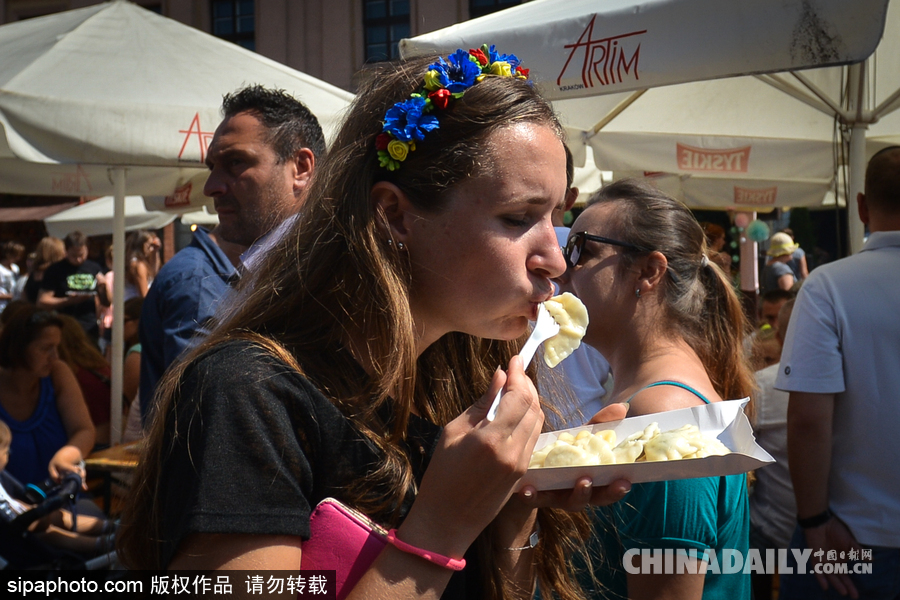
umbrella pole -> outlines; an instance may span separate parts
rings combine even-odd
[[[126,175],[124,166],[111,169],[114,191],[113,243],[114,252],[113,259],[114,284],[113,295],[113,315],[111,369],[111,411],[110,444],[120,443],[122,436],[122,410],[124,358],[124,299],[125,277],[125,201]]]
[[[848,244],[849,254],[855,254],[863,248],[865,231],[863,223],[859,220],[856,205],[857,194],[864,192],[864,182],[866,166],[866,134],[867,124],[863,115],[865,86],[866,63],[851,65],[849,69],[850,89],[849,87],[850,104],[848,113],[852,117],[849,150],[849,193],[847,199]]]

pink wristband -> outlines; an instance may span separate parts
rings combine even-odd
[[[397,529],[390,529],[387,535],[387,542],[402,551],[419,557],[439,566],[456,571],[460,571],[465,568],[466,563],[465,559],[455,559],[439,554],[424,550],[406,543],[396,537]]]

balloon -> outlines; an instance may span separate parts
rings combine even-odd
[[[734,220],[735,225],[741,228],[746,227],[750,221],[750,214],[744,212],[740,212],[735,215]]]
[[[748,238],[753,241],[758,243],[766,240],[769,238],[770,232],[769,226],[764,222],[758,219],[756,219],[749,223],[746,228],[745,232]]]

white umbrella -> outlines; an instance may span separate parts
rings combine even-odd
[[[63,238],[72,231],[78,230],[88,236],[109,235],[113,233],[114,204],[115,200],[113,196],[105,196],[71,208],[44,219],[45,225],[49,234],[54,237]],[[159,229],[174,221],[177,215],[165,212],[147,211],[144,205],[144,199],[140,196],[125,196],[125,231],[131,231],[141,229]]]
[[[180,220],[182,224],[190,226],[193,225],[200,225],[211,229],[216,226],[219,222],[217,214],[210,211],[209,207],[203,207],[202,209],[182,214]]]
[[[515,52],[539,83],[543,94],[551,100],[585,97],[744,74],[773,72],[861,61],[872,53],[883,29],[887,0],[728,0],[537,0],[400,42],[403,56],[495,44],[500,52]]]
[[[223,95],[250,83],[282,88],[302,100],[322,122],[327,135],[334,131],[351,94],[264,57],[122,0],[0,26],[0,192],[69,195],[114,195],[114,243],[114,271],[124,272],[125,194],[192,197],[184,188],[193,176],[203,172],[205,152],[220,118],[219,109]],[[113,329],[112,436],[115,442],[121,434],[121,379],[123,344],[121,327]],[[116,278],[114,286],[114,319],[120,323],[123,317],[124,278]]]
[[[539,0],[400,43],[404,54],[472,47],[487,41],[497,44],[500,51],[517,53],[553,103],[570,133],[570,144],[579,162],[590,144],[599,168],[628,174],[649,172],[692,205],[751,209],[821,204],[834,182],[835,119],[854,127],[849,198],[862,188],[864,127],[895,108],[900,87],[895,9],[888,14],[888,0],[866,0],[852,3],[841,0],[740,0],[572,1]],[[888,19],[888,32],[878,50],[883,59],[858,66],[795,70],[860,61],[872,54]],[[883,95],[872,110],[858,97],[873,88]],[[728,76],[794,70],[791,76],[761,76],[711,80]],[[880,84],[867,86],[862,74],[877,64]],[[841,102],[841,83],[857,82],[846,96],[855,100]],[[862,238],[859,231],[850,237],[855,246]],[[782,91],[804,99],[800,103]],[[881,144],[891,137],[876,137]]]

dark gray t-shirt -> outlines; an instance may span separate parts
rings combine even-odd
[[[172,448],[163,459],[163,479],[159,511],[163,520],[163,562],[168,565],[182,540],[190,533],[230,533],[291,535],[310,538],[309,516],[317,503],[328,496],[344,501],[347,485],[362,478],[378,464],[381,456],[359,433],[330,400],[291,367],[249,341],[223,343],[194,361],[184,374],[179,401],[167,411],[166,448]],[[408,431],[408,451],[416,482],[420,483],[442,429],[413,415]],[[478,598],[485,587],[478,574],[476,558],[467,556],[467,568],[453,576],[442,598]],[[400,514],[405,517],[413,499],[410,495]],[[386,525],[386,516],[368,515]]]

